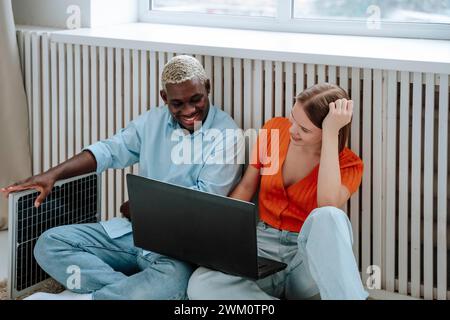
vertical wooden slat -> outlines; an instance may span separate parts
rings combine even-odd
[[[139,52],[137,49],[133,49],[132,52],[132,120],[136,120],[139,115],[140,103],[140,89],[139,80],[140,76],[139,73],[140,69],[139,62]],[[138,174],[138,164],[134,164],[132,167],[132,174]]]
[[[204,59],[204,68],[207,75],[208,79],[210,79],[211,87],[213,90],[211,90],[210,99],[210,101],[215,102],[214,89],[215,84],[214,73],[213,58],[210,56],[205,56]]]
[[[83,121],[83,137],[82,144],[83,148],[88,146],[91,142],[91,121],[90,90],[90,67],[89,46],[83,44],[82,49],[82,70],[83,68],[82,77],[82,89]]]
[[[314,64],[308,64],[306,65],[307,83],[307,88],[308,88],[316,84],[315,66]]]
[[[437,192],[438,196],[437,203],[437,284],[437,299],[442,300],[447,299],[448,266],[447,261],[448,250],[447,245],[447,215],[448,209],[447,205],[448,171],[448,159],[447,161],[449,139],[448,135],[449,89],[449,74],[440,74],[439,78],[440,82],[439,89],[439,106],[438,151],[438,171]]]
[[[353,101],[354,106],[351,127],[350,147],[356,155],[360,156],[360,86],[360,68],[352,68],[352,83],[351,98]],[[353,248],[357,263],[359,264],[360,259],[359,255],[360,241],[361,234],[360,233],[360,223],[359,194],[359,190],[357,190],[350,199],[350,219],[352,223],[353,233],[353,241],[354,239]]]
[[[343,66],[339,67],[339,86],[345,90],[348,91],[349,85],[348,71],[348,67],[341,67]]]
[[[132,101],[131,92],[131,57],[130,50],[128,49],[124,49],[124,72],[123,76],[124,86],[124,124],[126,127],[129,123],[131,119],[131,99]]]
[[[115,133],[115,115],[114,86],[115,88],[114,75],[115,75],[114,70],[115,63],[114,62],[114,48],[108,46],[107,51],[107,59],[106,61],[107,75],[106,79],[107,83],[107,101],[106,116],[107,122],[106,126],[107,132],[106,136],[108,138],[112,137]],[[107,182],[108,204],[108,217],[114,217],[118,214],[119,210],[115,208],[116,201],[115,198],[115,184],[116,186],[115,178],[115,174],[114,170],[110,169],[107,172]]]
[[[409,78],[409,72],[402,72],[401,75],[400,111],[399,154],[399,194],[398,198],[399,214],[399,240],[398,244],[399,250],[398,258],[399,284],[399,293],[407,295],[408,291],[408,235],[408,195],[409,191],[408,187],[409,167],[409,87],[410,83]]]
[[[231,58],[225,57],[224,60],[223,64],[224,68],[224,72],[223,76],[224,86],[223,90],[224,92],[224,102],[223,100],[224,106],[223,104],[224,111],[230,115],[232,114],[232,99],[233,95],[232,90],[233,86],[232,69],[232,62]]]
[[[43,142],[43,171],[47,171],[51,166],[51,155],[52,151],[51,144],[51,117],[50,100],[51,94],[50,87],[51,83],[50,78],[50,72],[49,41],[48,34],[42,34],[42,100]]]
[[[32,43],[32,93],[33,137],[33,174],[38,174],[42,172],[42,144],[41,146],[42,138],[42,128],[41,124],[42,118],[41,91],[41,69],[40,40],[40,36],[33,32],[31,37]]]
[[[115,115],[115,129],[118,133],[123,127],[123,103],[122,92],[123,94],[122,85],[123,85],[122,80],[122,48],[115,48],[115,61],[114,59],[115,66],[115,109],[114,107]],[[120,207],[124,200],[123,195],[124,179],[123,175],[125,170],[115,170],[115,190],[116,208],[115,214],[120,216]]]
[[[144,50],[143,49],[140,53],[140,99],[141,97],[140,106],[140,111],[139,113],[141,114],[148,110],[149,106],[148,105],[148,58],[148,52]]]
[[[124,94],[123,107],[124,127],[128,126],[131,119],[131,88],[131,56],[130,49],[124,49],[124,71],[123,78]],[[125,178],[127,174],[131,173],[131,166],[124,169]],[[127,188],[124,188],[124,199],[128,200],[128,192]],[[160,80],[155,80],[156,82]]]
[[[29,129],[29,135],[30,141],[33,141],[33,116],[32,109],[33,111],[32,104],[32,74],[31,67],[32,69],[31,50],[31,34],[28,32],[24,32],[24,53],[25,75],[25,90],[26,94],[28,111]],[[33,144],[31,142],[30,149],[31,154],[35,153],[34,152]]]
[[[234,94],[233,101],[233,117],[235,121],[239,128],[242,128],[243,123],[242,120],[242,87],[243,83],[242,78],[242,60],[237,58],[233,60],[233,72],[234,80],[233,84],[234,84],[233,90]]]
[[[160,82],[160,77],[163,71],[166,60],[165,53],[163,52],[158,52],[158,75],[157,75],[159,80],[157,85],[159,88]],[[163,106],[164,105],[164,101],[162,99],[160,95],[158,95],[159,102],[159,106]]]
[[[286,62],[285,65],[285,100],[284,98],[285,104],[285,108],[284,113],[287,118],[290,114],[293,104],[293,99],[295,98],[294,89],[294,76],[293,63],[289,62]]]
[[[51,54],[50,53],[51,65],[51,118],[52,116],[51,137],[52,158],[51,165],[52,167],[56,166],[59,162],[59,147],[58,108],[58,77],[57,68],[58,64],[57,51],[57,47],[55,42],[51,42],[50,46]]]
[[[266,122],[270,120],[270,119],[274,117],[273,110],[273,65],[272,61],[267,61],[267,59],[264,63],[265,74],[264,83],[264,122]]]
[[[283,63],[279,61],[276,61],[275,64],[275,116],[283,116],[284,111],[283,104]]]
[[[223,83],[222,85],[223,80],[222,59],[221,57],[214,57],[214,86],[213,88],[214,92],[213,96],[214,96],[213,104],[217,107],[223,110],[223,100],[222,96],[223,92]]]
[[[81,152],[82,144],[82,118],[83,112],[82,107],[81,78],[82,74],[81,61],[81,45],[74,45],[74,63],[75,85],[74,84],[75,93],[74,99],[75,107],[75,154]]]
[[[389,71],[388,74],[387,111],[387,148],[386,161],[387,165],[386,170],[386,250],[386,290],[393,292],[395,289],[395,274],[396,234],[395,230],[396,222],[396,171],[396,126],[397,104],[397,76],[396,71]]]
[[[252,128],[257,129],[261,128],[263,125],[263,92],[264,88],[263,79],[263,60],[255,60],[254,63],[253,91],[253,115]]]
[[[149,70],[149,88],[150,108],[159,106],[158,105],[159,95],[159,88],[160,86],[158,82],[159,76],[158,77],[157,60],[156,54],[154,51],[150,51],[149,56],[150,63]]]
[[[74,156],[75,152],[75,121],[74,98],[74,67],[73,44],[66,44],[67,56],[67,143],[67,157],[70,158]]]
[[[346,67],[339,67],[339,86],[341,86],[344,90],[348,92],[348,80],[349,82],[348,75],[348,68]],[[357,250],[359,246],[355,245],[354,244],[353,248],[356,259],[359,261],[359,254],[358,250]],[[343,207],[344,212],[349,212],[348,209],[348,201]],[[356,226],[357,228],[356,223],[354,226],[353,232],[357,231]]]
[[[100,129],[99,134],[99,139],[103,140],[107,138],[107,121],[106,100],[107,96],[106,89],[106,47],[99,47],[99,120],[99,125]],[[108,197],[107,188],[108,184],[107,177],[107,172],[103,172],[102,177],[102,210],[105,214],[106,219],[110,219],[112,214],[108,209]]]
[[[244,84],[243,93],[244,97],[243,113],[244,117],[243,128],[245,130],[251,128],[252,120],[252,89],[253,91],[252,84],[252,60],[248,59],[244,59]]]
[[[335,84],[337,84],[336,67],[337,66],[328,66],[328,83]]]
[[[140,110],[140,91],[139,80],[140,74],[139,55],[139,51],[133,48],[132,53],[132,83],[133,87],[132,90],[133,94],[132,103],[132,119],[134,120],[139,116]]]
[[[91,77],[91,127],[91,140],[93,144],[98,141],[100,137],[99,129],[100,131],[101,114],[99,114],[99,76],[100,78],[98,67],[99,67],[98,56],[98,48],[95,46],[91,46],[90,51]],[[102,182],[101,199],[101,220],[103,221],[107,219],[106,208],[104,205],[103,199],[105,198],[104,185],[104,173],[101,177]]]
[[[371,205],[372,183],[371,179],[372,165],[371,161],[372,153],[372,144],[371,140],[372,130],[372,69],[364,69],[363,76],[363,98],[362,115],[363,119],[362,146],[362,158],[364,162],[364,168],[362,182],[361,227],[361,263],[362,267],[363,283],[366,283],[368,275],[367,270],[371,263]]]
[[[422,119],[422,74],[415,72],[413,78],[413,107],[412,130],[412,151],[411,160],[412,158],[411,169],[411,261],[411,295],[416,298],[420,298],[421,272],[421,250],[420,246],[421,230],[421,223],[420,219],[421,215],[421,157],[422,147],[421,133],[422,129],[421,125]]]
[[[98,106],[98,76],[97,47],[91,45],[90,49],[91,79],[90,77],[91,83],[90,87],[91,91],[91,143],[97,142],[98,138]]]
[[[434,151],[434,95],[435,91],[434,82],[434,74],[428,73],[426,75],[426,88],[425,111],[424,146],[424,203],[423,207],[424,213],[424,270],[424,299],[433,299],[433,222],[433,196],[434,166],[434,161],[433,157]]]
[[[59,162],[64,162],[67,158],[67,131],[66,120],[67,122],[66,113],[66,76],[66,59],[65,45],[62,43],[58,43],[58,49],[59,61],[58,59],[59,67],[59,80],[58,78],[59,86],[59,132],[60,142],[59,149],[60,153],[59,158]]]
[[[325,71],[325,65],[320,64],[320,65],[317,66],[317,74],[318,78],[317,82],[320,83],[324,83],[326,78]]]
[[[91,74],[90,76],[91,84],[90,88],[91,92],[91,143],[96,143],[99,139],[99,118],[100,120],[99,111],[99,90],[98,59],[98,50],[96,46],[90,46],[90,62],[91,68],[90,70]],[[100,211],[101,215],[101,220],[103,221],[107,219],[106,213],[106,209],[103,205],[103,201],[101,201],[101,207]],[[101,198],[105,197],[104,196],[104,191],[102,186],[102,193]]]
[[[295,72],[296,76],[295,85],[295,95],[297,95],[301,93],[304,89],[304,65],[300,63],[296,63],[295,66]]]
[[[82,136],[82,147],[84,148],[91,144],[91,107],[90,98],[91,94],[90,75],[90,64],[89,45],[83,45],[82,48],[82,107],[83,111]],[[85,194],[87,197],[88,191],[85,189]],[[87,189],[87,186],[83,187]]]
[[[382,71],[377,69],[373,70],[373,110],[372,114],[373,124],[373,139],[372,166],[373,170],[372,179],[372,213],[373,235],[372,244],[373,242],[373,254],[372,263],[381,269],[383,265],[382,250],[382,97]],[[384,272],[380,275],[384,278]]]

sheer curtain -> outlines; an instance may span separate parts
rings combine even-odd
[[[16,37],[16,33],[12,9],[11,0],[0,0],[0,188],[25,178],[31,175],[31,163],[30,148],[27,105],[20,66]],[[2,195],[0,195],[0,230],[7,228],[8,214],[7,199]]]

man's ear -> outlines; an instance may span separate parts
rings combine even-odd
[[[208,96],[210,94],[211,86],[210,81],[208,78],[205,82],[205,88],[207,92]]]
[[[160,90],[160,95],[162,99],[166,105],[168,104],[167,97],[167,92],[166,94],[165,90]]]

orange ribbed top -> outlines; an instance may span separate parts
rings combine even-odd
[[[262,175],[261,179],[259,195],[259,212],[261,220],[275,228],[295,232],[299,232],[304,222],[311,211],[318,207],[317,202],[317,189],[319,165],[316,166],[309,174],[299,181],[286,188],[284,187],[282,175],[282,167],[287,154],[290,138],[289,129],[291,125],[289,119],[278,117],[272,119],[265,124],[262,128],[267,130],[267,139],[263,139],[267,145],[267,152],[270,158],[271,142],[271,130],[278,129],[279,135],[279,161],[278,170],[270,175]],[[363,162],[356,154],[346,147],[339,155],[339,159],[341,176],[341,183],[347,187],[352,195],[359,187],[361,182],[363,171]],[[270,167],[271,163],[263,164],[267,161],[260,161],[259,152],[253,152],[254,160],[251,165],[258,169]],[[258,144],[261,137],[261,133],[258,139]]]

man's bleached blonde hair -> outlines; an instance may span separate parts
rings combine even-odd
[[[166,84],[178,84],[196,78],[204,85],[208,79],[205,71],[203,67],[198,60],[193,57],[186,55],[178,55],[169,60],[164,67],[161,78],[161,85],[164,91],[166,88]]]

